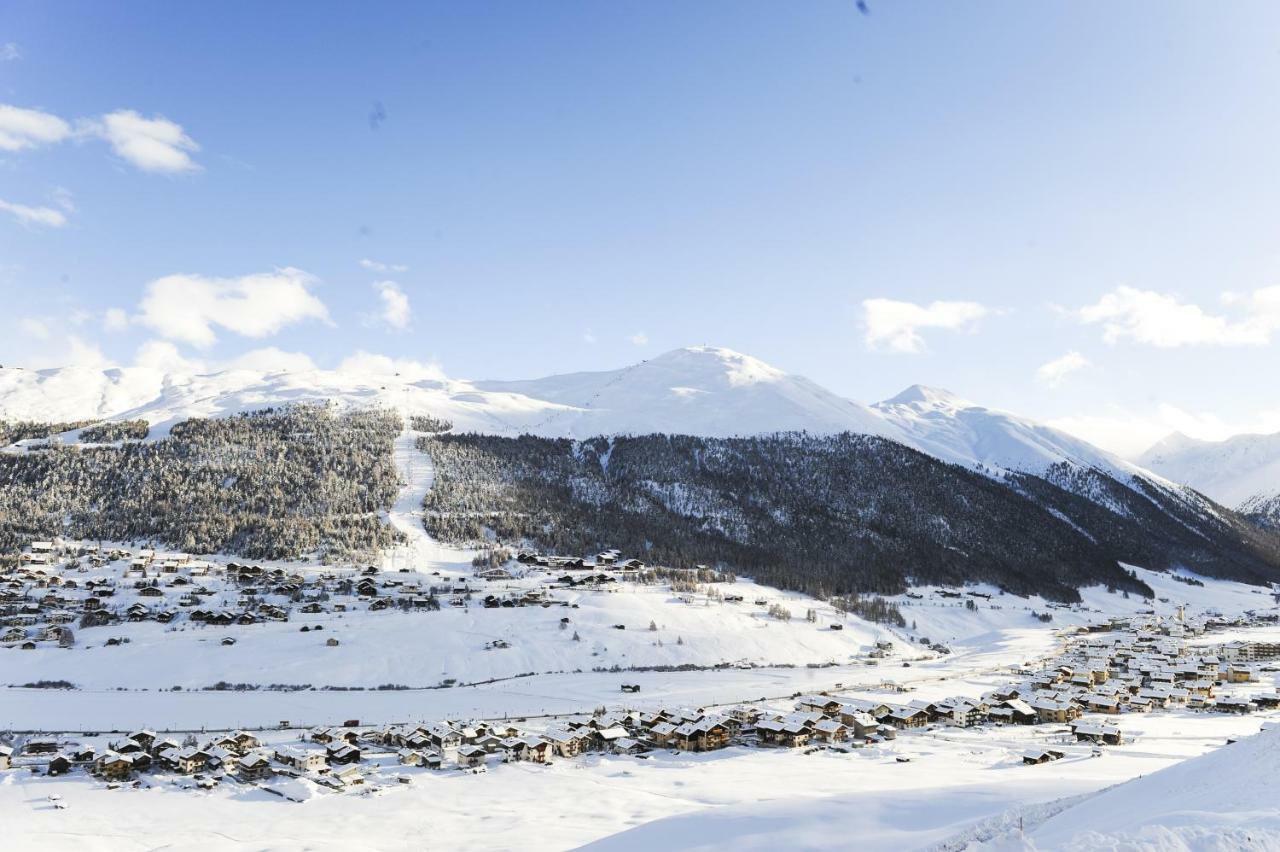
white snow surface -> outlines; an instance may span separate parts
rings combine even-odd
[[[891,399],[875,404],[874,410],[904,433],[913,445],[937,458],[967,466],[1041,473],[1053,464],[1065,461],[1082,468],[1099,468],[1123,481],[1134,475],[1151,475],[1136,465],[1061,431],[1016,415],[978,405],[944,390],[914,385]]]
[[[1220,441],[1202,441],[1179,434],[1171,435],[1150,448],[1137,459],[1138,463],[1167,477],[1190,486],[1225,505],[1238,506],[1255,497],[1267,497],[1280,493],[1280,433],[1267,435],[1259,434],[1242,434]]]

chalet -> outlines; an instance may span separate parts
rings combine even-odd
[[[826,743],[843,742],[848,739],[849,729],[847,725],[835,719],[822,719],[814,724],[813,729],[814,738]]]
[[[234,773],[239,766],[240,758],[236,752],[222,746],[208,746],[204,749],[209,756],[205,767],[212,770],[219,770],[226,773]]]
[[[1023,759],[1024,764],[1032,765],[1036,765],[1045,763],[1060,759],[1065,756],[1063,752],[1049,749],[1035,749],[1024,752]]]
[[[109,752],[99,757],[94,766],[94,772],[105,779],[116,781],[128,779],[133,771],[133,760],[130,756]]]
[[[239,765],[239,776],[246,781],[259,781],[270,777],[274,774],[270,759],[261,753],[250,753],[241,759]]]
[[[335,771],[332,776],[344,786],[353,786],[362,785],[365,780],[363,771],[357,766],[351,765]]]
[[[839,712],[842,702],[837,699],[820,695],[806,695],[797,699],[795,706],[797,710],[817,712],[826,716],[834,716]]]
[[[332,764],[344,765],[359,762],[361,759],[361,750],[353,745],[345,742],[341,744],[330,745],[326,750],[329,762]]]
[[[132,740],[140,746],[142,750],[150,750],[157,737],[155,732],[148,730],[140,730],[129,735],[128,739]]]
[[[1037,698],[1030,702],[1030,706],[1036,711],[1040,723],[1065,723],[1078,718],[1081,714],[1080,708],[1072,702],[1046,698]]]
[[[326,753],[296,748],[286,748],[275,751],[276,760],[285,765],[290,766],[302,772],[324,772],[329,768]]]
[[[1243,699],[1229,698],[1219,698],[1211,705],[1212,709],[1219,712],[1245,714],[1255,711],[1256,707],[1251,701]]]
[[[573,758],[582,752],[588,747],[590,742],[589,737],[573,732],[560,729],[552,729],[545,732],[544,737],[550,744],[554,754],[564,758]]]
[[[50,776],[57,776],[65,774],[71,770],[72,766],[72,761],[65,755],[57,755],[49,761],[46,770],[46,774]]]
[[[206,751],[197,747],[186,747],[177,752],[171,759],[173,764],[178,771],[184,774],[193,774],[204,770],[210,761],[211,755]]]
[[[904,729],[924,727],[928,720],[928,715],[926,711],[920,708],[910,707],[894,707],[882,717],[877,717],[882,724],[887,724],[897,728]]]
[[[459,748],[457,754],[457,763],[460,768],[471,768],[485,765],[489,753],[484,748],[474,745],[464,745]]]
[[[36,739],[38,740],[29,740],[23,747],[23,754],[28,755],[53,754],[60,750],[56,740]]]
[[[695,722],[689,722],[677,727],[674,733],[674,741],[677,748],[688,751],[711,751],[726,747],[730,738],[729,728],[720,720],[708,717]]]
[[[780,719],[762,719],[756,723],[756,731],[759,742],[763,744],[773,744],[788,747],[799,747],[807,744],[812,732],[812,728],[807,722],[791,717],[784,717]]]
[[[1122,744],[1122,732],[1116,726],[1099,723],[1082,721],[1071,724],[1071,732],[1079,742],[1092,742],[1097,744],[1118,745]]]
[[[12,765],[13,747],[5,745],[0,745],[0,770],[5,770],[10,769]]]

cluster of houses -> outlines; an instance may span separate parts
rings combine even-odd
[[[183,621],[215,627],[289,621],[293,617],[365,611],[431,611],[445,606],[466,607],[474,600],[483,607],[548,606],[559,603],[549,589],[507,589],[484,594],[489,582],[512,578],[503,567],[478,571],[475,577],[449,577],[436,570],[426,577],[409,572],[385,573],[371,566],[357,571],[315,573],[231,562],[224,565],[181,554],[160,554],[151,549],[131,550],[51,541],[36,541],[12,562],[0,567],[0,647],[31,650],[43,645],[74,645],[73,627],[96,627],[150,621],[166,624]],[[562,578],[561,586],[584,584],[588,580],[582,576]],[[617,577],[600,575],[589,582],[615,582]]]

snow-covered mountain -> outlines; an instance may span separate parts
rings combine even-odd
[[[662,433],[722,437],[796,431],[823,434],[850,432],[887,437],[947,461],[996,472],[1021,471],[1040,475],[1054,463],[1069,462],[1073,467],[1100,470],[1125,482],[1134,475],[1158,479],[1147,471],[1070,435],[1021,417],[968,402],[948,392],[916,385],[872,408],[840,396],[803,377],[788,374],[753,357],[722,348],[690,346],[621,369],[516,381],[450,380],[439,373],[369,358],[339,370],[269,371],[238,369],[201,375],[164,372],[144,367],[97,369],[78,367],[44,370],[0,369],[0,419],[56,421],[143,418],[152,423],[153,435],[164,435],[171,424],[192,416],[221,416],[293,402],[332,401],[340,404],[389,406],[408,414],[427,413],[450,420],[458,430],[512,436],[524,433],[553,437]]]
[[[896,396],[872,406],[875,411],[898,428],[914,446],[941,459],[977,468],[1018,471],[1040,474],[1053,465],[1064,461],[1085,469],[1097,468],[1119,478],[1150,474],[1138,467],[1071,435],[1025,418],[969,402],[947,391],[915,384]]]
[[[1235,507],[1254,505],[1280,494],[1280,433],[1266,435],[1246,434],[1215,442],[1198,440],[1176,433],[1155,444],[1137,459],[1137,463],[1169,478],[1187,484],[1223,504]]]
[[[474,382],[389,370],[315,370],[295,372],[232,370],[205,375],[175,374],[142,367],[95,369],[77,367],[35,371],[9,368],[0,370],[0,419],[62,421],[96,418],[145,418],[159,435],[172,423],[191,416],[221,416],[283,403],[326,400],[355,405],[386,405],[408,413],[428,413],[451,420],[458,429],[511,436],[525,432],[550,437],[584,437],[603,434],[664,432],[719,437],[805,430],[825,434],[849,431],[903,439],[896,428],[865,406],[843,398],[802,377],[789,375],[756,359],[727,349],[696,347],[673,351],[619,370],[570,374],[526,381]]]
[[[721,437],[791,431],[823,433],[855,432],[902,439],[897,430],[865,405],[840,397],[803,377],[790,375],[753,357],[722,348],[692,347],[673,351],[619,370],[577,373],[523,381],[475,383],[481,392],[503,392],[545,401],[561,408],[535,429],[538,434],[581,437],[620,433],[669,433]]]

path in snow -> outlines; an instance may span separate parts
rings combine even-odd
[[[387,516],[388,522],[407,537],[407,544],[390,549],[382,555],[383,570],[396,571],[403,568],[428,573],[433,570],[469,570],[473,551],[450,546],[437,541],[427,534],[423,524],[422,500],[434,484],[435,470],[430,456],[417,449],[416,440],[426,433],[406,429],[395,441],[394,460],[403,487]]]

